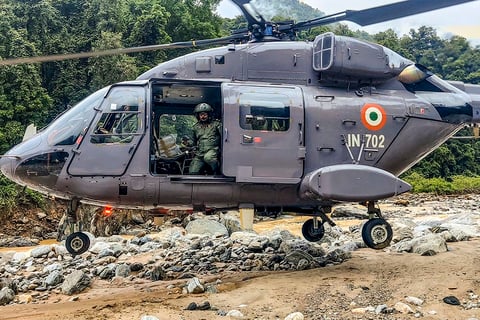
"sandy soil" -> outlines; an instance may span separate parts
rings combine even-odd
[[[239,273],[218,275],[222,282],[218,287],[219,293],[193,295],[182,294],[180,288],[185,281],[139,283],[127,286],[97,281],[89,291],[78,296],[78,301],[69,301],[70,297],[61,295],[53,296],[42,304],[12,305],[1,307],[0,319],[20,319],[24,320],[43,319],[139,319],[144,315],[153,315],[161,319],[226,319],[213,310],[199,311],[183,310],[192,302],[200,303],[207,301],[216,308],[227,311],[234,309],[240,310],[247,319],[282,319],[290,313],[298,311],[303,313],[306,319],[415,319],[414,315],[396,313],[388,315],[377,315],[372,313],[358,314],[351,311],[356,308],[386,304],[391,307],[408,296],[415,296],[425,301],[421,307],[412,307],[422,313],[424,319],[467,319],[480,316],[480,309],[466,310],[462,307],[445,304],[442,300],[445,296],[453,295],[460,299],[468,299],[469,291],[480,293],[480,238],[471,241],[449,244],[449,251],[429,258],[412,254],[399,254],[363,249],[354,252],[352,258],[340,265],[298,272]],[[202,280],[212,281],[216,279],[211,278]],[[167,289],[170,284],[175,288]]]
[[[480,308],[467,310],[462,306],[448,305],[441,300],[445,297],[453,295],[461,301],[471,301],[480,303],[480,298],[471,299],[472,293],[480,295],[480,238],[464,242],[448,243],[449,251],[435,256],[427,257],[414,254],[362,249],[353,252],[351,259],[339,265],[305,271],[285,272],[258,272],[221,274],[200,278],[207,283],[218,282],[218,293],[189,294],[181,293],[186,280],[152,282],[140,280],[134,283],[110,282],[96,280],[91,288],[76,297],[74,302],[70,296],[50,294],[49,299],[38,304],[19,304],[0,307],[0,319],[42,320],[75,319],[129,319],[140,320],[143,315],[151,315],[161,319],[193,319],[230,319],[219,315],[216,310],[229,311],[235,309],[243,312],[243,319],[283,319],[292,312],[300,312],[308,319],[415,319],[419,317],[425,319],[463,319],[480,318]],[[391,308],[398,302],[405,302],[406,296],[415,296],[425,301],[421,306],[409,305],[419,314],[402,314],[398,312],[378,315],[371,312],[357,313],[359,308],[384,304]],[[212,309],[189,311],[184,309],[192,302],[200,303],[211,303]],[[282,222],[282,227],[300,232],[301,220],[293,218],[286,224]],[[255,225],[256,229],[272,227],[269,223]]]

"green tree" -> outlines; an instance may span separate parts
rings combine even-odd
[[[127,46],[140,46],[168,43],[173,40],[166,31],[166,27],[170,14],[164,7],[157,3],[143,0],[134,0],[129,3],[130,14],[127,28],[126,41]],[[166,60],[167,55],[164,51],[158,50],[139,53],[135,57],[136,63],[139,73],[143,73],[160,62]]]
[[[91,59],[89,66],[91,81],[91,87],[94,89],[99,89],[109,84],[132,79],[136,76],[137,72],[135,64],[134,58],[124,55],[116,55],[112,56],[89,58]],[[103,50],[121,47],[121,34],[109,32],[102,32],[99,39],[93,43],[95,50]]]
[[[396,33],[393,29],[388,29],[388,30],[375,34],[373,37],[374,42],[375,42],[384,46],[396,52],[400,52],[401,50],[401,45],[399,39],[399,38]]]

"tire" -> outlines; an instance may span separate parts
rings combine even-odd
[[[310,220],[305,221],[302,227],[302,233],[305,239],[311,242],[316,242],[320,241],[323,237],[325,233],[323,223],[319,222],[318,224],[318,228],[316,230],[314,227],[314,220],[312,219],[308,219]]]
[[[367,221],[364,225],[362,229],[362,238],[365,244],[370,248],[378,250],[383,249],[389,246],[393,236],[393,232],[391,226],[386,220],[378,218],[374,218]]]
[[[71,234],[66,238],[65,242],[65,246],[68,252],[74,256],[83,254],[84,252],[88,251],[89,248],[91,243],[89,235],[83,232],[76,232]]]

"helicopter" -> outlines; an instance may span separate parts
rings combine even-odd
[[[475,0],[409,0],[357,11],[350,10],[298,23],[291,21],[275,23],[265,20],[248,0],[233,0],[247,19],[248,27],[234,32],[228,37],[98,52],[2,60],[0,64],[32,63],[110,54],[220,44],[224,46],[201,50],[164,62],[142,74],[135,80],[113,84],[95,92],[61,115],[41,131],[28,127],[23,141],[0,158],[0,169],[5,176],[17,183],[47,195],[68,200],[67,218],[71,233],[65,240],[66,249],[75,256],[87,251],[90,245],[90,236],[78,227],[78,205],[83,203],[112,208],[145,209],[163,213],[173,207],[218,211],[237,207],[241,213],[290,212],[310,217],[302,226],[302,235],[309,241],[320,241],[325,233],[325,224],[336,225],[328,215],[336,204],[343,202],[358,202],[365,205],[369,217],[362,227],[362,239],[369,248],[382,249],[390,244],[394,232],[377,205],[377,201],[408,192],[412,186],[398,177],[434,150],[465,126],[480,124],[480,86],[461,82],[446,81],[431,73],[428,69],[405,58],[384,46],[328,32],[317,35],[313,41],[294,41],[297,31],[340,21],[351,21],[363,26],[468,2]],[[191,175],[188,169],[196,150],[181,148],[180,139],[191,136],[191,127],[196,121],[193,110],[199,103],[207,103],[213,108],[212,117],[222,123],[219,172],[203,172]],[[116,131],[125,116],[135,120],[136,128],[129,132]]]

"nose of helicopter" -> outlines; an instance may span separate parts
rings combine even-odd
[[[43,193],[48,193],[55,189],[58,177],[62,170],[68,157],[68,153],[63,150],[52,149],[48,144],[44,142],[44,138],[39,134],[15,146],[5,154],[0,156],[0,170],[4,176],[18,184]]]
[[[35,151],[41,143],[41,137],[33,137],[33,138],[23,142],[15,146],[3,155],[0,156],[0,170],[4,176],[13,181],[20,184],[24,185],[21,180],[17,177],[15,173],[16,169],[21,162],[21,161],[25,159],[28,154]]]
[[[19,158],[18,157],[6,154],[7,155],[2,155],[0,158],[0,170],[4,176],[11,180],[15,180],[13,175],[15,166]]]

